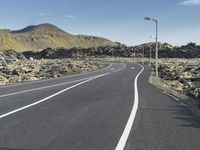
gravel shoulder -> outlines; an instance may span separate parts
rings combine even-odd
[[[175,101],[184,107],[185,107],[191,111],[192,112],[193,112],[196,117],[200,118],[200,105],[199,101],[195,98],[189,97],[183,94],[181,94],[174,90],[165,83],[163,79],[159,78],[157,78],[156,79],[155,74],[156,73],[152,72],[150,77],[149,78],[149,83],[162,90],[163,92],[164,93],[170,97]]]

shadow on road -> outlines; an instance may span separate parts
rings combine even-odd
[[[187,127],[200,128],[200,117],[198,116],[192,111],[188,108],[184,106],[178,106],[176,105],[171,107],[177,107],[175,108],[180,107],[174,112],[175,116],[175,119],[181,120],[180,122],[182,123],[178,125],[180,126]]]
[[[199,128],[200,130],[200,107],[198,107],[198,103],[192,104],[193,103],[190,104],[190,101],[191,103],[191,99],[185,99],[184,101],[188,103],[186,103],[191,105],[186,106],[180,105],[179,102],[175,102],[173,98],[171,96],[165,95],[166,96],[174,103],[174,105],[170,105],[166,108],[153,108],[154,110],[163,111],[171,111],[173,114],[173,118],[177,120],[177,123],[181,123],[176,125],[186,127]],[[146,77],[149,77],[152,70],[151,68],[146,65],[145,64],[145,69],[143,73],[143,74],[147,74]],[[156,89],[162,90],[156,87]],[[148,81],[148,78],[145,80]],[[166,102],[166,104],[170,104],[168,103]],[[147,109],[149,109],[148,107]]]
[[[145,111],[150,111],[148,112],[154,111],[158,112],[156,113],[167,112],[165,111],[171,112],[172,116],[173,119],[178,120],[174,122],[174,121],[170,123],[177,123],[174,125],[176,125],[180,126],[185,127],[200,128],[200,118],[197,116],[190,110],[187,107],[183,106],[175,105],[171,105],[167,108],[140,108],[140,110]]]

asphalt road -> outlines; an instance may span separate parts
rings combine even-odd
[[[113,63],[111,66],[99,71],[53,79],[14,85],[4,87],[0,87],[0,150],[24,150],[28,149],[41,150],[130,150],[200,150],[200,119],[196,116],[187,108],[171,98],[158,89],[148,83],[148,78],[151,71],[148,67],[135,64]]]

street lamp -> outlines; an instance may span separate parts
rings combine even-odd
[[[144,46],[142,48],[142,64],[144,64],[145,60],[143,59],[145,59]]]
[[[151,66],[152,58],[152,44],[150,42],[150,54],[149,63]],[[151,35],[150,35],[150,39],[156,39]]]
[[[136,51],[134,47],[134,63],[136,62],[135,58],[136,60]]]
[[[155,22],[156,26],[156,77],[158,77],[158,21],[155,19],[150,18],[148,17],[143,18],[146,20]]]

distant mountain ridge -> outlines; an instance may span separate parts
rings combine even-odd
[[[6,50],[13,49],[19,51],[24,51],[31,50],[36,51],[44,49],[49,47],[52,48],[58,48],[56,47],[70,48],[77,47],[86,48],[104,46],[117,46],[118,44],[107,39],[93,36],[81,35],[73,35],[64,31],[56,26],[54,25],[45,23],[45,24],[36,25],[32,25],[24,28],[25,29],[18,30],[0,29],[0,50]]]

